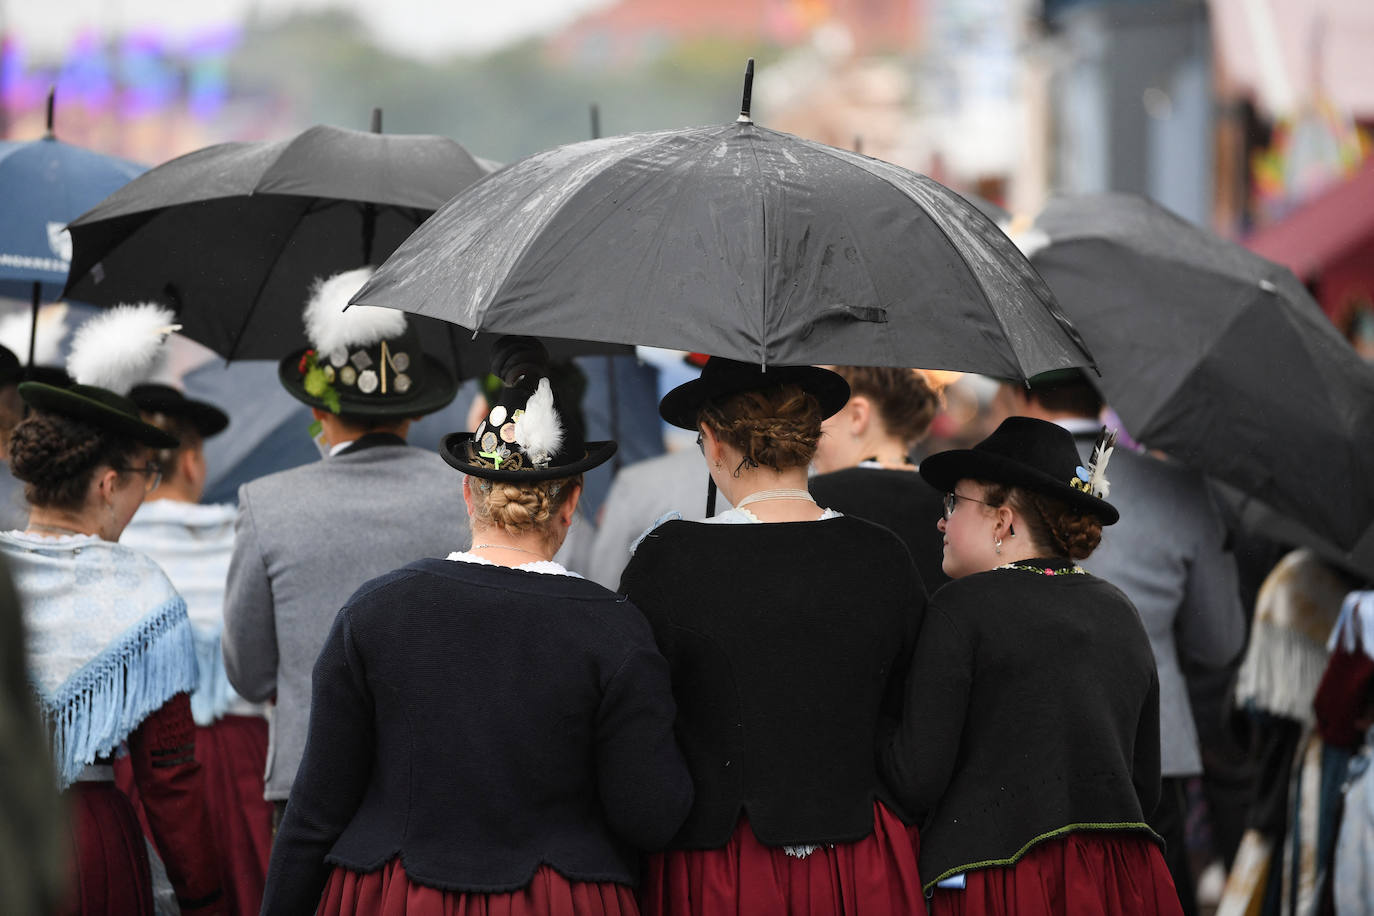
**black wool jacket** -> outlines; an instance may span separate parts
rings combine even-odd
[[[441,889],[498,893],[524,887],[542,863],[575,881],[632,883],[637,879],[639,850],[662,847],[678,829],[692,801],[691,779],[672,736],[674,711],[666,665],[641,614],[629,603],[595,583],[568,576],[432,559],[414,563],[364,584],[340,611],[315,666],[309,738],[271,858],[263,914],[313,913],[332,865],[370,873],[400,855],[410,881]]]
[[[640,542],[619,586],[648,619],[660,648],[669,662],[678,712],[676,732],[697,788],[693,809],[670,845],[688,850],[724,847],[744,813],[759,841],[772,846],[852,842],[872,833],[874,800],[881,800],[900,815],[902,811],[879,778],[875,754],[881,712],[897,713],[909,655],[927,600],[905,546],[888,530],[858,519],[842,517],[822,521],[733,525],[672,521],[659,526]]]
[[[950,579],[943,571],[943,535],[936,526],[943,513],[943,494],[915,472],[882,468],[853,467],[812,477],[809,482],[810,492],[820,505],[882,525],[892,531],[906,544],[926,589],[931,594]]]
[[[927,887],[950,875],[980,867],[1012,864],[1037,843],[1073,831],[1117,830],[1150,832],[1145,822],[1159,800],[1160,785],[1159,685],[1150,643],[1132,603],[1114,586],[1089,574],[1066,574],[1067,562],[1033,560],[1025,563],[1034,569],[999,569],[954,580],[933,595],[912,661],[901,725],[883,755],[883,772],[899,796],[922,821],[920,874]]]

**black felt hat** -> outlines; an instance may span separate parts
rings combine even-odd
[[[133,386],[129,396],[143,413],[162,414],[189,422],[202,438],[209,438],[223,431],[229,423],[229,418],[223,411],[209,403],[190,399],[177,389],[164,384],[148,383]]]
[[[974,479],[1015,486],[1060,499],[1074,507],[1098,517],[1105,526],[1119,520],[1119,512],[1109,503],[1087,491],[1089,472],[1083,465],[1072,434],[1056,424],[1042,420],[1018,416],[1008,418],[990,435],[972,448],[940,452],[925,458],[918,469],[922,477],[939,490],[949,492],[960,479]]]
[[[44,366],[26,367],[14,353],[6,347],[0,345],[0,387],[17,384],[24,380],[40,382],[58,387],[65,387],[71,384],[72,380],[68,373],[60,367]]]
[[[816,397],[820,404],[822,419],[830,416],[842,409],[850,397],[850,389],[846,379],[832,371],[810,366],[774,366],[764,370],[756,364],[715,357],[710,357],[698,378],[680,385],[667,393],[660,402],[659,411],[662,418],[673,426],[690,430],[698,429],[697,415],[702,405],[712,400],[738,393],[794,384]]]
[[[288,392],[307,405],[352,418],[402,418],[422,416],[446,407],[455,397],[459,383],[441,361],[423,351],[418,333],[402,311],[369,306],[344,307],[371,275],[371,268],[359,268],[316,282],[304,312],[306,335],[314,346],[296,350],[279,362],[279,379]]]
[[[609,460],[618,448],[614,441],[582,442],[578,424],[565,422],[559,396],[550,383],[547,350],[533,337],[506,336],[498,340],[493,351],[492,373],[504,382],[496,401],[474,432],[457,432],[445,435],[438,450],[446,462],[463,473],[486,479],[515,482],[530,482],[576,476]],[[555,423],[563,430],[556,449],[549,453],[547,436],[536,431],[549,429]]]
[[[112,433],[130,438],[141,444],[157,449],[174,448],[180,443],[176,437],[142,420],[138,407],[131,399],[101,387],[77,384],[63,388],[39,382],[23,382],[17,387],[21,398],[34,409],[69,417]]]

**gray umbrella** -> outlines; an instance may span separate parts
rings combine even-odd
[[[895,165],[756,126],[746,113],[729,125],[611,137],[558,147],[508,166],[449,202],[399,248],[353,301],[405,309],[475,329],[671,347],[771,365],[819,362],[963,369],[1019,377],[1058,367],[1090,365],[1091,357],[1036,273],[996,226],[954,191]]]
[[[1124,194],[1091,194],[1054,198],[1034,222],[1041,235],[1030,257],[1100,361],[1099,388],[1134,438],[1270,504],[1349,549],[1374,521],[1374,369],[1361,360],[1289,270],[1188,222],[1142,197]]]

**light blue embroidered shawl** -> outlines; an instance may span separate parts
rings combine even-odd
[[[112,752],[144,719],[178,693],[193,691],[197,683],[197,660],[185,603],[153,561],[126,547],[90,536],[43,538],[10,531],[0,534],[0,551],[9,565],[24,611],[30,680],[38,697],[51,734],[53,758],[60,788],[65,789],[96,756]]]

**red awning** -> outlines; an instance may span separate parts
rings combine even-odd
[[[1258,230],[1243,241],[1246,247],[1262,256],[1286,266],[1301,279],[1309,279],[1327,265],[1347,254],[1361,244],[1374,247],[1374,157],[1369,157],[1351,178],[1323,192],[1278,222]]]

